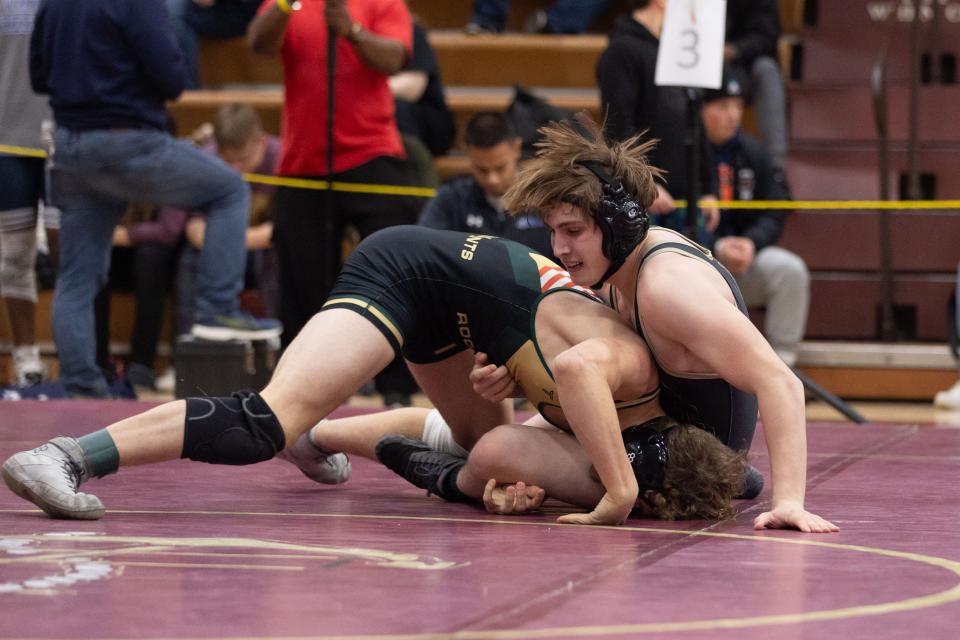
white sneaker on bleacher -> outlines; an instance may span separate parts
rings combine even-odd
[[[960,380],[951,388],[944,391],[937,392],[935,396],[934,403],[936,407],[953,410],[960,410]]]

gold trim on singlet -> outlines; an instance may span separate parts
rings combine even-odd
[[[458,343],[451,343],[434,351],[433,354],[438,356],[460,346]]]
[[[526,397],[549,423],[565,431],[570,431],[569,423],[563,414],[558,391],[551,370],[536,341],[535,320],[538,308],[543,299],[559,292],[572,292],[602,305],[605,303],[591,291],[578,287],[552,289],[540,295],[531,311],[531,332],[535,338],[526,341],[510,358],[505,365],[513,378],[523,390]],[[660,395],[660,385],[636,399],[621,401],[614,401],[617,412],[629,409],[651,402]],[[562,419],[562,426],[557,419],[559,415]]]
[[[332,305],[343,304],[355,306],[367,311],[372,315],[393,334],[399,345],[403,347],[403,337],[401,333],[389,318],[378,308],[373,305],[370,301],[357,298],[334,298],[325,302],[322,309]]]

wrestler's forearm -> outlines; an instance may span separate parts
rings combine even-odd
[[[757,393],[762,423],[771,464],[773,485],[773,507],[788,501],[804,506],[807,458],[806,439],[806,425],[802,384],[791,374],[785,374],[767,382]]]
[[[554,370],[558,392],[565,415],[574,433],[593,465],[607,493],[619,503],[633,505],[638,495],[637,482],[624,452],[619,422],[609,385],[601,370],[592,363],[576,357],[568,357],[554,361]]]

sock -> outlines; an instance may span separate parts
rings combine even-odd
[[[99,478],[117,472],[119,468],[119,453],[114,442],[106,428],[81,437],[77,441],[83,451],[85,465],[90,476]]]

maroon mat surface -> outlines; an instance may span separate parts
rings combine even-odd
[[[132,469],[83,486],[103,499],[109,510],[104,520],[86,523],[50,520],[0,485],[0,638],[352,638],[425,640],[429,638],[791,638],[956,639],[960,605],[960,429],[932,426],[809,424],[810,456],[808,506],[843,527],[839,534],[815,536],[786,531],[752,531],[750,520],[768,504],[769,488],[755,501],[741,503],[738,518],[724,523],[633,520],[619,529],[559,526],[553,520],[565,507],[550,503],[544,513],[522,517],[491,516],[471,506],[447,504],[412,487],[374,463],[354,461],[353,479],[337,488],[315,485],[281,460],[238,469],[182,461]],[[80,435],[149,406],[135,403],[74,401],[0,404],[0,458],[59,434]],[[760,438],[754,445],[754,463],[767,475],[768,463]]]

